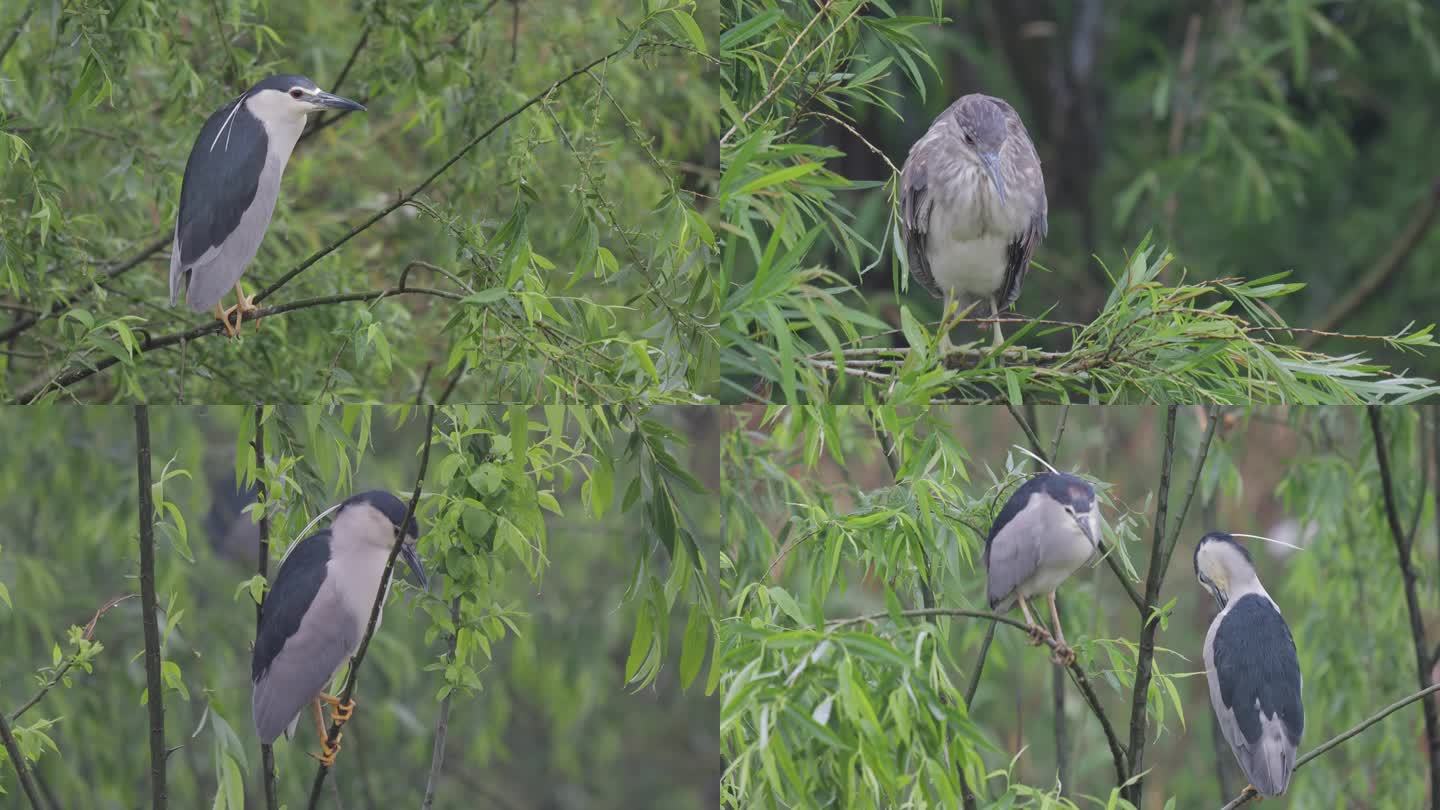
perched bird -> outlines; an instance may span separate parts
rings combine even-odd
[[[1025,126],[1014,109],[1001,99],[981,94],[963,95],[942,113],[912,147],[900,174],[900,227],[912,276],[922,287],[943,300],[942,347],[949,350],[948,330],[981,302],[988,302],[993,317],[1011,306],[1019,296],[1034,251],[1047,232],[1047,200],[1040,162]],[[995,346],[1003,341],[998,321],[994,324]],[[950,320],[951,302],[963,310]]]
[[[255,256],[271,220],[285,166],[305,126],[308,114],[325,109],[365,110],[359,103],[321,91],[310,79],[296,75],[272,75],[208,117],[186,163],[172,248],[169,280],[172,307],[184,291],[187,305],[197,313],[213,309],[229,336],[237,335],[244,316],[257,308],[240,287],[239,278]],[[237,294],[237,305],[222,310],[219,303],[232,286]]]
[[[1248,550],[1225,532],[1206,533],[1195,548],[1194,562],[1197,579],[1213,595],[1220,610],[1211,623],[1204,644],[1204,659],[1212,705],[1221,729],[1249,783],[1262,797],[1282,794],[1289,784],[1304,723],[1301,676],[1294,639],[1275,602],[1261,585]]]
[[[300,541],[285,559],[264,602],[252,659],[252,706],[256,731],[262,743],[270,744],[283,732],[290,738],[306,705],[313,705],[321,740],[320,760],[330,766],[339,748],[339,736],[333,749],[326,746],[326,732],[320,700],[332,705],[334,721],[343,725],[354,709],[354,700],[344,703],[323,691],[336,672],[354,654],[364,634],[384,569],[408,506],[388,491],[367,491],[351,497],[338,506],[330,527]],[[414,548],[420,530],[413,517],[405,524],[401,556],[425,588],[425,570]]]
[[[1047,597],[1058,645],[1056,661],[1064,664],[1074,660],[1074,655],[1065,642],[1055,603],[1055,591],[1067,578],[1096,553],[1099,535],[1099,513],[1092,485],[1077,476],[1064,473],[1043,473],[1028,480],[1010,496],[991,528],[982,557],[987,573],[987,596],[991,610],[1008,611],[1018,600],[1036,645],[1048,634],[1033,616],[1025,599],[1044,593]]]

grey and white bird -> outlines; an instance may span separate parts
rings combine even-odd
[[[210,116],[203,126],[186,163],[172,247],[169,282],[172,307],[184,292],[187,304],[196,313],[213,309],[229,336],[237,336],[242,319],[257,308],[240,287],[239,278],[255,256],[271,221],[283,171],[311,113],[325,109],[365,110],[361,104],[320,90],[310,78],[285,74],[264,79]],[[238,299],[235,307],[220,309],[221,298],[233,287]]]
[[[931,294],[943,299],[942,348],[949,349],[949,328],[981,302],[989,302],[992,318],[1012,306],[1019,296],[1033,254],[1047,232],[1047,199],[1041,165],[1033,144],[1018,113],[1004,100],[983,94],[969,94],[958,99],[936,118],[926,133],[912,147],[900,174],[900,228],[912,277]],[[994,323],[995,346],[1003,341],[998,321]],[[954,319],[950,317],[952,304],[960,309]]]
[[[1211,623],[1204,642],[1204,659],[1211,699],[1221,730],[1251,785],[1261,796],[1282,795],[1290,781],[1304,727],[1302,680],[1295,643],[1279,608],[1260,582],[1249,551],[1226,532],[1211,532],[1202,537],[1195,549],[1194,562],[1197,579],[1213,596],[1220,610]]]
[[[356,650],[364,634],[386,564],[408,506],[388,491],[367,491],[350,497],[337,507],[331,526],[297,543],[284,560],[264,602],[252,659],[252,707],[256,731],[262,743],[270,744],[283,732],[290,738],[306,705],[313,706],[321,741],[320,761],[331,765],[339,748],[339,736],[333,749],[326,747],[326,731],[320,701],[331,704],[335,723],[348,721],[355,701],[344,703],[324,691],[329,682]],[[401,555],[424,588],[426,583],[425,569],[414,547],[420,531],[413,516],[405,526]]]
[[[1030,478],[1011,495],[991,527],[982,558],[987,572],[987,596],[991,610],[1007,611],[1018,601],[1031,631],[1033,643],[1039,644],[1047,633],[1032,615],[1026,598],[1046,594],[1058,644],[1056,660],[1067,664],[1075,657],[1064,640],[1054,596],[1058,587],[1095,554],[1100,534],[1099,510],[1091,483],[1068,473],[1043,473]]]

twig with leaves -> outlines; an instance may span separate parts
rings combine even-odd
[[[42,801],[38,790],[25,763],[25,760],[11,729],[10,724],[0,712],[0,740],[3,744],[25,794],[33,810],[46,810],[46,806]]]

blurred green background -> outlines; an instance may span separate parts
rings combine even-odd
[[[623,431],[588,445],[574,422],[554,421],[565,410],[531,411],[530,488],[513,479],[490,504],[522,530],[526,556],[496,539],[490,552],[460,497],[474,471],[491,463],[466,453],[483,434],[495,453],[508,432],[489,421],[504,411],[472,407],[442,409],[418,516],[426,532],[420,547],[431,573],[430,592],[397,588],[360,672],[357,708],[321,806],[335,806],[334,785],[348,808],[419,807],[429,769],[444,669],[449,596],[468,591],[465,625],[475,634],[453,690],[448,743],[435,806],[505,810],[660,807],[710,809],[718,802],[717,701],[706,693],[707,669],[682,689],[679,660],[692,605],[709,614],[695,588],[677,585],[681,573],[646,520],[620,508],[618,499],[647,463],[609,454],[633,436]],[[180,667],[165,691],[170,807],[265,807],[259,788],[259,750],[250,715],[250,650],[255,630],[255,607],[244,585],[255,573],[255,529],[234,489],[237,442],[247,440],[254,415],[249,408],[151,409],[154,472],[160,497],[176,506],[158,518],[157,585],[167,661]],[[133,422],[130,408],[0,409],[7,454],[0,469],[0,611],[0,710],[11,716],[72,651],[66,628],[86,624],[107,599],[139,591]],[[102,649],[85,672],[79,665],[14,724],[54,807],[133,808],[150,803],[139,598],[131,598],[103,614],[92,630]],[[425,422],[408,408],[349,408],[337,412],[281,408],[268,413],[266,440],[272,452],[272,578],[285,547],[315,514],[360,488],[388,488],[407,497],[414,484]],[[303,808],[316,767],[314,723],[301,722],[295,739],[275,745],[281,802]],[[654,681],[627,677],[637,623],[658,588],[671,599]],[[675,490],[680,522],[702,540],[718,533],[718,513],[708,496]],[[680,437],[666,443],[707,488],[718,484],[712,442],[691,448]],[[705,411],[667,410],[648,415],[659,426],[704,436]],[[0,761],[0,806],[26,806],[10,763]],[[591,491],[595,465],[614,459],[614,506],[596,513],[611,496]],[[244,805],[225,804],[221,777],[230,758],[244,779]],[[653,498],[648,470],[642,504]]]

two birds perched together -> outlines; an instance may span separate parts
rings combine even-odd
[[[239,279],[255,256],[271,221],[284,169],[306,125],[308,114],[328,109],[364,111],[364,105],[320,90],[312,80],[299,75],[276,75],[263,80],[211,115],[202,127],[186,164],[172,246],[169,284],[172,307],[184,294],[187,305],[195,312],[213,311],[228,335],[237,336],[242,320],[257,308],[240,286]],[[232,286],[237,296],[237,305],[222,310],[220,302]]]
[[[1227,533],[1211,532],[1202,537],[1193,553],[1197,580],[1214,598],[1220,610],[1210,625],[1203,647],[1211,701],[1223,734],[1252,787],[1263,796],[1280,795],[1288,786],[1304,724],[1301,675],[1294,640],[1278,608],[1261,583],[1248,550]],[[987,572],[987,597],[991,609],[1006,611],[1019,602],[1035,645],[1051,635],[1033,617],[1026,599],[1044,594],[1050,603],[1057,663],[1074,664],[1074,653],[1065,642],[1055,605],[1055,590],[1099,550],[1099,509],[1092,484],[1074,475],[1045,472],[1028,480],[1009,497],[988,534],[982,559]]]

